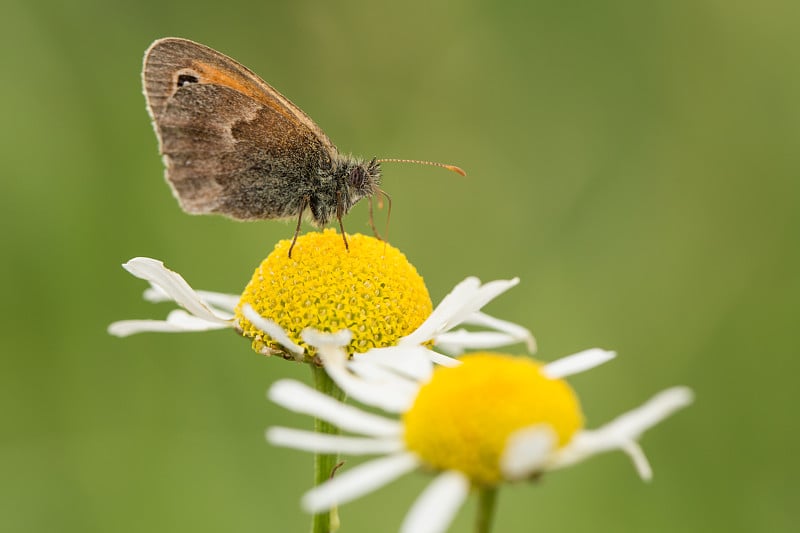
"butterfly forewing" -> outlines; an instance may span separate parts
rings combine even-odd
[[[143,79],[148,106],[165,160],[167,178],[183,209],[191,213],[220,213],[236,219],[277,218],[299,214],[308,191],[316,190],[320,176],[329,171],[337,152],[327,136],[297,107],[244,66],[209,48],[187,40],[170,38],[157,41],[146,51]]]

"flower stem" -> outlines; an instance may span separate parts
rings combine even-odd
[[[314,485],[317,486],[331,478],[339,462],[339,454],[322,454],[316,453],[314,457]],[[311,366],[316,390],[328,395],[337,400],[344,400],[344,392],[336,385],[323,368],[312,364]],[[337,510],[334,506],[330,511],[313,515],[312,521],[312,533],[330,533],[338,529],[338,517]],[[339,428],[325,421],[315,418],[314,423],[314,428],[317,433],[330,434],[335,435],[340,434]]]
[[[492,521],[497,499],[497,487],[482,487],[478,489],[478,505],[475,526],[475,533],[488,533],[491,531]]]

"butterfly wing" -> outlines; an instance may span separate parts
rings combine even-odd
[[[329,172],[337,153],[336,148],[315,123],[296,106],[251,71],[234,60],[207,47],[184,39],[169,38],[156,41],[145,53],[143,80],[145,94],[166,166],[166,177],[184,210],[191,213],[220,213],[236,219],[278,218],[297,215],[303,206],[303,199],[319,186],[320,176]]]

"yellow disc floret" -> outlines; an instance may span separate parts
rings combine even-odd
[[[288,254],[291,241],[283,239],[255,271],[252,279],[245,289],[236,310],[238,326],[243,335],[252,339],[253,349],[261,353],[283,352],[282,347],[248,321],[241,313],[242,305],[249,304],[259,314],[279,324],[294,342],[305,348],[307,356],[313,356],[315,351],[301,340],[301,333],[307,326],[327,333],[349,328],[353,338],[347,349],[349,353],[364,352],[374,347],[390,346],[419,327],[432,311],[431,299],[422,278],[399,250],[381,240],[359,234],[347,236],[349,251],[345,248],[340,234],[329,228],[322,232],[314,232],[298,237],[290,258]]]
[[[541,370],[543,365],[528,358],[482,352],[461,357],[462,365],[450,368],[440,367],[436,369],[431,380],[421,388],[413,405],[403,416],[407,449],[416,453],[428,467],[438,470],[456,470],[462,472],[477,486],[493,486],[502,481],[500,460],[509,436],[517,430],[544,423],[553,430],[557,437],[558,447],[566,444],[584,423],[577,396],[565,381],[546,377]]]

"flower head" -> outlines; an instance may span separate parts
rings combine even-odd
[[[400,251],[383,241],[360,234],[349,236],[349,251],[342,246],[341,239],[333,229],[318,233],[309,233],[297,238],[292,259],[288,257],[289,241],[281,241],[255,271],[236,309],[238,327],[244,336],[253,339],[253,347],[257,352],[268,353],[285,350],[284,346],[267,332],[253,324],[243,312],[244,306],[250,306],[256,313],[280,326],[294,344],[303,347],[307,355],[313,355],[314,350],[302,340],[302,331],[309,327],[322,331],[331,332],[347,329],[353,334],[346,350],[350,353],[367,351],[372,348],[390,346],[419,327],[432,312],[432,303],[423,279]]]
[[[288,258],[289,240],[281,241],[256,270],[241,296],[205,291],[195,291],[179,274],[168,269],[158,260],[141,257],[132,259],[122,267],[151,284],[144,297],[151,301],[173,300],[182,308],[171,312],[165,320],[124,320],[109,325],[109,332],[120,337],[148,331],[165,332],[183,332],[233,328],[249,338],[256,352],[300,360],[314,356],[317,348],[304,340],[303,331],[309,328],[322,332],[350,331],[346,351],[348,355],[367,352],[376,356],[386,349],[423,353],[433,361],[453,365],[455,360],[429,348],[436,346],[443,352],[456,355],[468,348],[483,349],[523,342],[532,350],[536,347],[530,331],[520,326],[487,315],[480,311],[484,305],[518,283],[518,279],[494,281],[484,284],[472,277],[460,282],[433,311],[428,292],[421,277],[400,251],[383,241],[361,235],[349,235],[350,251],[345,250],[335,230],[306,233],[297,239],[292,259]],[[473,330],[455,329],[462,325],[472,326]]]
[[[557,447],[564,447],[583,426],[583,418],[576,394],[564,380],[550,378],[542,372],[543,365],[528,358],[489,353],[474,353],[459,359],[463,364],[455,367],[437,369],[433,374],[431,380],[420,387],[412,405],[402,416],[405,447],[424,460],[425,465],[438,471],[457,470],[465,474],[474,485],[494,486],[504,479],[500,460],[509,437],[520,429],[542,425],[551,429]],[[466,412],[468,416],[456,416]]]
[[[379,370],[368,368],[380,364],[361,357],[343,365],[350,378],[330,374],[345,392],[357,394],[362,402],[402,414],[399,421],[367,413],[333,400],[297,382],[283,379],[272,386],[269,395],[273,401],[292,410],[316,416],[358,436],[325,436],[277,426],[268,430],[267,439],[274,444],[322,453],[383,454],[380,458],[364,463],[309,491],[302,500],[307,511],[318,512],[359,497],[418,467],[438,473],[437,478],[421,495],[406,518],[401,531],[426,532],[444,531],[472,487],[493,487],[505,482],[529,479],[608,450],[620,449],[631,457],[641,477],[648,480],[652,471],[636,441],[643,432],[693,400],[688,388],[676,387],[662,392],[643,405],[594,430],[583,429],[583,415],[575,393],[562,378],[609,361],[615,353],[594,348],[546,365],[526,358],[486,352],[464,356],[455,367],[437,367],[425,378],[413,378],[425,373],[396,360],[393,372],[383,361]],[[345,338],[307,336],[320,345],[319,355],[325,360],[340,350]],[[387,406],[380,391],[407,395],[408,402]],[[326,370],[342,366],[326,363]]]

